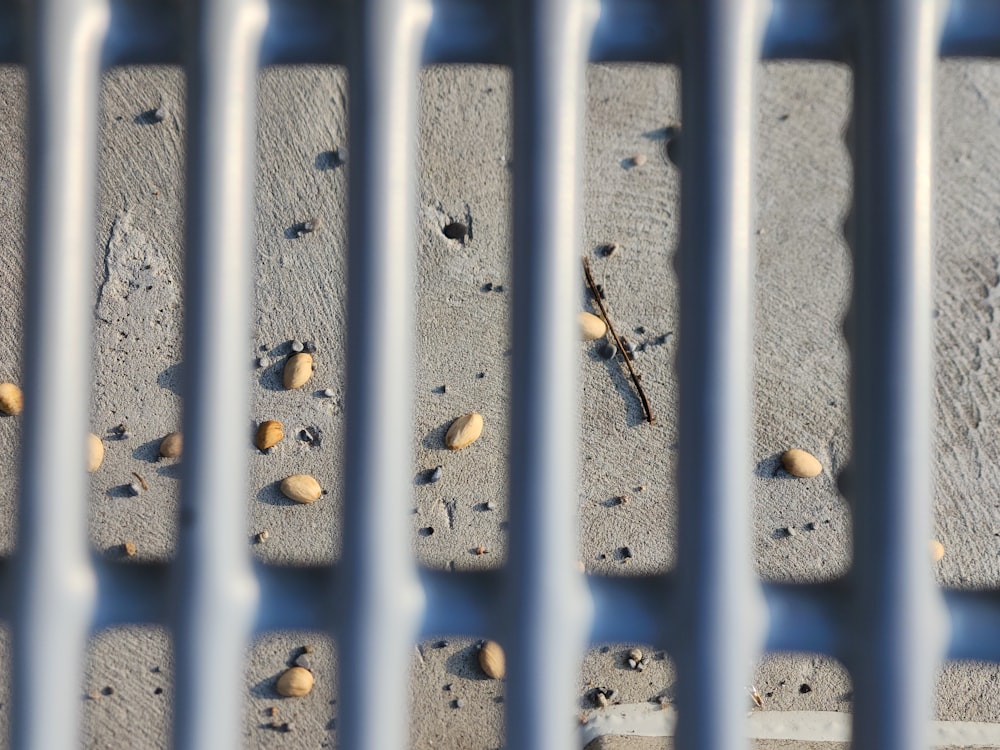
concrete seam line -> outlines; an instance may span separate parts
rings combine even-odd
[[[751,739],[770,740],[793,740],[815,742],[850,742],[852,714],[842,712],[822,711],[755,711],[748,714],[747,737]],[[649,704],[623,704],[596,715],[592,715],[582,729],[582,738],[584,746],[599,737],[610,735],[623,735],[653,737],[670,737],[674,735],[677,713],[673,707],[659,708]],[[935,746],[993,747],[1000,746],[1000,724],[983,722],[933,721],[931,735]]]

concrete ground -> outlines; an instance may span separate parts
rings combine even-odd
[[[720,467],[745,472],[754,492],[752,537],[755,569],[767,581],[820,581],[841,576],[850,565],[850,514],[834,483],[850,454],[846,351],[839,332],[850,290],[850,262],[841,227],[850,199],[851,168],[843,140],[850,109],[850,70],[833,64],[762,65],[759,102],[754,417],[749,466],[720,457]],[[471,569],[502,566],[506,555],[510,271],[510,77],[503,68],[433,68],[423,72],[417,228],[418,273],[413,441],[413,546],[419,562],[437,568]],[[263,560],[278,563],[328,563],[340,553],[347,176],[346,78],[341,70],[298,68],[262,72],[259,93],[256,292],[252,339],[247,342],[248,547]],[[583,254],[590,255],[616,325],[641,349],[634,360],[660,419],[648,426],[620,365],[600,359],[595,344],[580,344],[580,557],[589,573],[628,575],[668,570],[674,563],[677,283],[671,261],[678,237],[680,172],[668,156],[664,127],[682,124],[677,71],[663,66],[599,66],[589,69]],[[94,338],[92,430],[105,438],[106,459],[92,481],[90,535],[96,554],[123,560],[122,543],[134,542],[139,560],[170,558],[176,541],[177,464],[156,459],[159,438],[179,427],[182,311],[183,79],[176,69],[118,69],[106,75],[101,120],[99,215],[94,243]],[[940,65],[937,164],[936,410],[935,528],[948,553],[935,570],[942,585],[979,588],[1000,586],[1000,455],[995,307],[1000,289],[1000,138],[1000,67],[964,62]],[[247,656],[245,738],[247,747],[333,747],[337,736],[336,652],[331,641],[317,634],[276,633],[256,642]],[[171,682],[170,636],[159,629],[135,628],[98,634],[93,640],[81,699],[87,748],[168,747]],[[411,664],[412,747],[496,748],[502,744],[503,683],[484,679],[476,664],[473,638],[417,644]],[[20,347],[45,343],[22,341],[25,176],[23,73],[5,68],[0,76],[0,226],[1,292],[0,379],[20,381]],[[850,679],[836,663],[809,654],[764,658],[754,679],[767,711],[850,711]],[[611,687],[622,704],[670,699],[679,691],[669,659],[654,658],[641,674],[623,665],[630,644],[609,644],[583,655],[579,682],[582,717],[600,715],[590,696],[594,686]],[[1000,709],[995,666],[949,664],[941,670],[937,719],[990,722]],[[0,419],[0,553],[14,550],[18,419]],[[280,388],[280,367],[292,339],[316,342],[316,373],[307,387],[290,393]],[[274,679],[309,644],[317,686],[306,699],[280,699]],[[472,409],[485,415],[486,430],[477,445],[456,454],[442,450],[442,434],[453,418]],[[778,471],[777,455],[791,445],[808,449],[822,461],[825,472],[814,480],[794,480]],[[330,493],[312,506],[293,505],[276,491],[283,476],[314,474]],[[269,456],[252,449],[251,430],[265,418],[283,422],[286,438]],[[666,740],[598,738],[592,748],[667,747]],[[456,219],[472,228],[465,243],[447,239],[440,230]],[[296,237],[295,224],[318,216],[324,222],[317,232]],[[150,485],[138,498],[127,494],[135,471]],[[9,685],[0,687],[0,726],[7,727]],[[442,481],[426,484],[422,472],[441,465]],[[609,259],[595,251],[612,240],[622,249]],[[159,106],[167,117],[158,122],[143,114]],[[131,439],[116,440],[117,425],[126,424]],[[766,741],[760,748],[812,746]],[[270,728],[291,721],[291,733]]]

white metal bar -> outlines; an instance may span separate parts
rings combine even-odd
[[[29,188],[26,272],[27,280],[24,364],[25,411],[23,419],[22,470],[17,551],[17,603],[14,618],[13,746],[19,748],[66,750],[77,747],[80,684],[96,589],[87,536],[87,475],[85,469],[85,439],[89,421],[90,325],[93,320],[90,289],[96,185],[96,138],[101,46],[108,22],[108,6],[101,0],[42,0],[33,9],[29,67]],[[53,472],[53,456],[57,456],[61,470]]]
[[[679,638],[672,643],[679,675],[677,748],[731,750],[745,746],[746,687],[763,635],[763,600],[753,570],[750,548],[749,435],[752,321],[752,149],[756,117],[754,91],[763,25],[757,2],[742,0],[693,0],[687,4],[682,71],[682,108],[684,119],[681,186],[680,307],[680,419],[678,579]],[[720,470],[716,459],[725,455],[728,469]]]
[[[847,664],[855,680],[854,748],[898,750],[928,747],[935,669],[943,654],[942,605],[934,586],[927,545],[931,530],[931,416],[933,373],[931,353],[932,274],[931,257],[933,90],[942,6],[934,0],[865,0],[858,2],[857,51],[854,93],[853,159],[855,172],[852,232],[854,291],[847,327],[852,363],[852,460],[848,494],[852,503],[854,535],[852,646]]]
[[[245,536],[247,456],[244,444],[232,436],[243,434],[249,409],[249,387],[246,370],[246,342],[250,340],[250,307],[253,212],[257,54],[266,18],[266,6],[262,0],[193,0],[187,53],[188,127],[183,408],[184,451],[182,458],[180,534],[174,602],[177,663],[173,741],[177,747],[205,750],[238,747],[241,737],[244,654],[252,626],[257,593]]]
[[[578,375],[575,312],[580,309],[583,280],[579,224],[586,55],[599,6],[588,0],[523,0],[517,4],[514,73],[514,148],[512,314],[512,398],[510,470],[510,549],[507,586],[509,621],[505,644],[509,645],[506,726],[506,746],[531,750],[568,750],[578,745],[577,730],[572,723],[576,677],[588,633],[590,606],[577,565],[577,391]]]
[[[341,612],[344,619],[340,644],[341,741],[348,750],[400,750],[407,745],[408,665],[420,623],[422,599],[412,555],[408,514],[412,455],[411,437],[415,267],[414,222],[417,76],[423,35],[430,18],[430,6],[422,0],[372,0],[352,4],[349,76],[350,124],[348,301],[344,550]],[[391,718],[385,717],[385,705],[392,708]]]

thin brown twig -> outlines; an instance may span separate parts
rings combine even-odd
[[[598,308],[622,356],[636,389],[647,420],[651,425],[655,420],[650,403],[636,373],[631,360],[614,328],[610,318],[601,298],[600,293],[594,279],[588,257],[583,257],[583,267],[586,281]]]
[[[133,471],[132,474],[139,480],[144,491],[148,491],[149,489],[148,485],[145,479],[138,473]]]

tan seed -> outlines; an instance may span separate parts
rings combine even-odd
[[[283,495],[292,500],[299,503],[308,504],[315,502],[322,494],[322,489],[318,481],[311,475],[299,474],[290,476],[283,480],[280,485],[280,490]]]
[[[811,478],[819,475],[822,471],[822,466],[816,458],[806,451],[798,448],[793,448],[782,454],[781,459],[782,466],[790,474],[797,477],[806,478]]]
[[[494,641],[490,640],[483,643],[478,656],[479,663],[484,673],[490,678],[499,680],[504,678],[505,674],[505,658],[504,653],[500,645]]]
[[[458,417],[449,428],[445,437],[445,444],[448,449],[459,450],[468,446],[479,438],[483,429],[483,417],[475,411]]]
[[[159,447],[159,453],[161,457],[168,458],[178,458],[181,454],[183,445],[182,434],[179,432],[172,432],[165,436],[162,440]]]
[[[930,540],[929,545],[930,554],[933,562],[937,563],[945,556],[945,549],[942,543],[937,540]]]
[[[103,461],[105,451],[103,443],[98,436],[92,433],[88,433],[87,442],[87,468],[88,472],[93,473],[100,467]]]
[[[17,415],[21,413],[23,409],[23,393],[19,387],[12,383],[6,382],[0,384],[0,411],[9,415]]]
[[[268,420],[261,423],[256,433],[255,443],[256,447],[263,451],[268,449],[279,443],[284,438],[283,426],[279,421],[273,420]]]
[[[279,694],[286,697],[301,697],[306,695],[312,690],[314,683],[314,676],[310,671],[302,667],[297,666],[293,666],[280,675],[277,681],[276,689]]]
[[[124,554],[130,557],[136,555],[137,551],[137,548],[134,542],[129,541],[125,541],[122,547]]]
[[[577,315],[582,341],[590,341],[602,338],[607,333],[607,327],[603,319],[589,312],[581,312]]]
[[[289,358],[285,365],[283,373],[283,382],[284,388],[289,390],[301,388],[311,377],[313,370],[313,359],[311,354],[304,352],[296,354]]]

